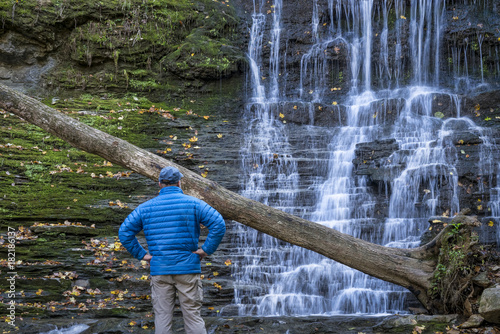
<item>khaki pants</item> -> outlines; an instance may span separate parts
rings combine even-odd
[[[152,291],[151,295],[155,317],[155,334],[172,334],[172,322],[176,292],[178,293],[179,300],[183,316],[186,334],[206,334],[205,323],[201,316],[201,310],[203,295],[202,285],[200,277],[200,274],[186,274],[182,275],[162,275],[152,276],[151,281],[151,287]]]

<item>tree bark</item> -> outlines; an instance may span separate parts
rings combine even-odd
[[[31,98],[0,84],[0,107],[68,142],[73,146],[130,169],[156,181],[161,169],[166,166],[175,166],[184,174],[183,187],[186,193],[205,201],[219,211],[225,219],[234,220],[274,237],[290,243],[316,252],[343,264],[378,278],[404,287],[410,290],[429,311],[440,312],[429,293],[433,273],[436,267],[440,243],[439,236],[430,243],[415,249],[398,249],[385,247],[355,238],[319,224],[294,216],[252,200],[243,197],[222,187],[218,184],[174,163],[120,139],[86,125]],[[473,222],[474,218],[462,217]]]

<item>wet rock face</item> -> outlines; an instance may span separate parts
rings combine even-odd
[[[311,22],[314,6],[305,6],[300,1],[284,3],[281,10],[280,50],[284,51],[285,57],[281,61],[281,81],[285,82],[283,95],[293,98],[299,96],[307,99],[309,92],[295,90],[301,85],[305,87],[314,86],[315,77],[307,75],[300,76],[306,65],[309,72],[313,66],[325,76],[328,88],[343,88],[340,90],[322,92],[323,96],[334,101],[342,99],[352,86],[353,75],[349,60],[354,51],[347,48],[342,38],[334,38],[324,43],[316,50],[310,49],[316,39],[312,26],[317,23],[317,34],[323,38],[328,35],[335,36],[338,28],[344,29],[353,23],[349,22],[349,5],[347,1],[343,2],[339,12],[335,2],[332,9],[326,0],[318,0],[317,4],[319,9],[317,22]],[[440,86],[455,89],[462,93],[468,93],[469,84],[473,82],[478,83],[477,77],[485,82],[496,83],[498,76],[498,58],[496,54],[498,31],[500,24],[497,13],[500,4],[498,0],[476,3],[462,4],[446,2],[441,21],[443,26],[440,32],[440,63],[438,79]],[[392,88],[410,83],[414,75],[430,78],[438,73],[415,73],[413,64],[416,60],[416,52],[411,45],[413,36],[411,22],[412,1],[402,1],[397,13],[394,5],[387,8],[388,23],[386,27],[383,21],[385,1],[374,1],[372,10],[373,14],[372,31],[375,36],[371,49],[371,59],[373,71],[371,79],[373,89]],[[270,36],[275,9],[271,3],[265,3],[262,11],[266,20],[266,36]],[[263,64],[269,63],[272,45],[268,39],[263,46]],[[383,33],[386,28],[387,43],[383,43],[380,37]],[[429,33],[435,34],[435,28],[427,21]],[[338,27],[331,27],[330,23],[337,20],[341,17]],[[398,84],[388,83],[398,77]],[[253,12],[252,6],[247,6],[246,11]],[[384,71],[389,71],[390,75],[384,78]],[[386,64],[388,69],[381,68]],[[335,29],[334,34],[329,29]],[[308,63],[308,58],[314,60]]]
[[[11,85],[23,91],[37,88],[41,83],[41,77],[55,66],[56,62],[49,56],[52,46],[42,44],[28,38],[22,34],[14,31],[10,31],[0,36],[0,80],[4,82],[10,82]]]
[[[436,94],[433,100],[433,109],[443,121],[442,131],[446,132],[443,142],[448,159],[453,162],[458,176],[458,197],[460,204],[460,208],[469,208],[483,220],[483,225],[479,232],[481,239],[487,243],[497,243],[495,229],[491,227],[493,220],[488,218],[491,214],[487,206],[490,196],[491,187],[495,185],[497,176],[492,169],[484,169],[478,172],[478,162],[484,159],[496,160],[499,153],[496,147],[500,132],[498,124],[500,109],[500,91],[496,90],[488,92],[466,96],[461,104],[451,104],[448,95]],[[399,145],[394,139],[357,144],[356,157],[353,161],[356,174],[368,176],[373,185],[375,194],[399,177],[406,166],[404,160],[411,152],[400,149]],[[449,190],[451,186],[442,180],[440,187],[445,190],[441,193],[438,213],[445,212],[452,195]],[[382,208],[388,206],[387,199],[383,196],[377,196]],[[460,115],[468,117],[464,119],[455,118]],[[485,135],[490,138],[488,143]],[[475,125],[466,119],[474,121]]]

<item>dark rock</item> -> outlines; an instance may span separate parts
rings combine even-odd
[[[479,307],[479,314],[487,321],[493,323],[500,324],[500,287],[496,287],[490,288],[484,290],[481,296]]]
[[[472,314],[467,321],[458,326],[460,327],[459,328],[467,329],[470,328],[476,328],[480,326],[484,322],[484,318],[478,314]]]
[[[355,173],[358,175],[368,175],[374,181],[382,181],[386,182],[394,179],[400,173],[401,166],[392,164],[388,164],[389,158],[395,151],[399,150],[399,145],[395,139],[389,139],[385,140],[378,140],[368,143],[361,143],[356,145],[356,157],[353,161],[355,168]]]
[[[479,273],[473,278],[472,277],[472,282],[476,285],[483,288],[487,288],[493,284],[489,279],[488,276],[488,272],[483,271]]]
[[[452,218],[448,217],[438,216],[434,216],[436,217],[430,217],[428,221],[429,221],[430,226],[422,235],[420,239],[422,245],[429,243],[431,241],[441,232],[444,227],[452,221]]]

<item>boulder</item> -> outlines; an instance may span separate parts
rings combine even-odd
[[[482,317],[488,322],[500,324],[500,290],[499,286],[494,288],[489,288],[484,290],[481,297],[480,301],[479,312]]]
[[[482,271],[484,272],[480,272],[479,274],[472,278],[472,282],[476,285],[485,288],[486,288],[493,284],[490,281],[488,277],[488,272]]]
[[[485,319],[478,314],[472,314],[466,322],[462,323],[459,327],[465,329],[471,328],[475,328],[480,327],[484,320]]]

